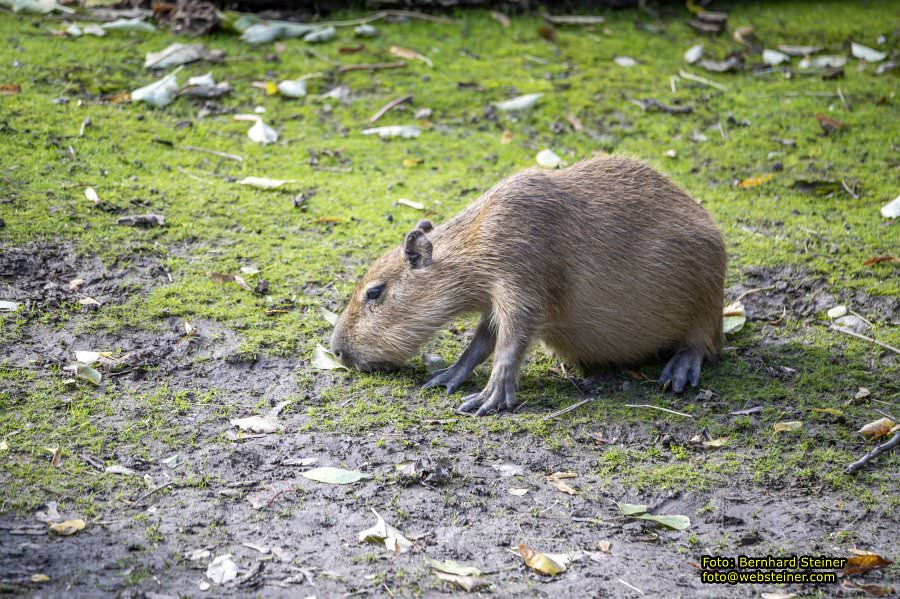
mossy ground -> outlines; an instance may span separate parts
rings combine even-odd
[[[180,80],[209,71],[236,88],[228,97],[209,103],[182,98],[162,109],[109,100],[157,78],[142,69],[143,56],[178,40],[166,33],[63,39],[46,34],[58,21],[0,13],[0,84],[21,84],[21,93],[0,98],[0,252],[25,249],[50,264],[65,256],[72,277],[87,275],[83,293],[102,301],[98,310],[82,309],[63,274],[0,272],[0,298],[24,301],[23,310],[0,316],[0,436],[10,448],[0,453],[0,512],[20,518],[50,499],[99,522],[147,489],[141,481],[96,473],[84,453],[108,463],[148,463],[175,453],[194,457],[175,475],[179,491],[217,485],[209,460],[233,444],[224,436],[230,416],[254,413],[287,398],[286,435],[317,439],[348,438],[401,451],[465,451],[478,459],[522,460],[527,447],[540,446],[593,481],[594,496],[663,498],[685,493],[710,506],[725,492],[752,502],[777,491],[854,508],[896,529],[898,453],[884,455],[856,477],[843,474],[843,467],[867,449],[855,430],[886,412],[897,416],[900,388],[896,355],[828,330],[824,309],[844,302],[874,323],[867,335],[900,346],[897,310],[900,275],[897,264],[864,265],[866,258],[900,252],[897,226],[877,211],[900,191],[897,77],[847,63],[845,78],[830,81],[798,70],[717,75],[687,68],[726,87],[722,90],[683,79],[670,89],[686,48],[701,41],[716,59],[739,47],[728,35],[711,39],[692,33],[676,9],[659,20],[637,12],[611,12],[602,27],[558,29],[556,44],[540,38],[537,17],[516,17],[505,30],[485,12],[460,12],[458,27],[417,21],[379,25],[380,37],[358,41],[344,28],[331,44],[250,47],[226,34],[195,40],[228,53],[224,64],[193,63],[182,70]],[[570,376],[539,347],[524,370],[518,397],[528,404],[517,414],[473,420],[453,414],[460,398],[417,389],[426,375],[419,362],[397,374],[318,373],[308,363],[314,347],[329,331],[319,308],[338,310],[371,259],[400,240],[424,213],[396,203],[400,197],[422,203],[429,219],[443,221],[501,178],[528,165],[546,147],[570,162],[599,151],[635,155],[657,166],[708,207],[729,245],[729,299],[754,286],[775,287],[745,297],[751,319],[719,362],[704,370],[702,395],[671,396],[655,388],[660,363],[625,372]],[[815,44],[844,55],[849,40],[896,51],[898,8],[892,3],[790,3],[733,8],[731,28],[751,23],[765,44]],[[139,350],[166,337],[180,352],[170,357],[162,350],[98,388],[63,385],[72,349]],[[418,139],[386,141],[360,133],[381,105],[410,93],[413,105],[388,112],[377,125],[418,124],[426,128]],[[414,48],[434,61],[434,68],[414,60],[404,69],[334,74],[336,64],[391,61],[390,45]],[[310,95],[301,100],[270,96],[250,83],[310,75]],[[211,280],[207,272],[234,273],[251,266],[270,284],[265,296]],[[262,147],[246,137],[248,123],[232,119],[259,106],[281,139]],[[494,113],[489,103],[536,91],[545,94],[535,108],[521,113]],[[143,229],[115,225],[118,216],[145,212],[165,214],[167,226]],[[807,194],[792,185],[799,180],[843,180],[858,198],[838,187],[826,195]],[[703,551],[732,551],[727,531],[711,526],[700,534]],[[237,184],[246,175],[296,180],[283,190],[261,191]],[[431,349],[452,360],[463,347],[463,334],[442,332]],[[631,99],[693,106],[691,114],[644,113]],[[729,439],[723,449],[698,451],[687,440],[701,432]],[[408,594],[432,587],[394,568],[388,579]],[[584,394],[598,399],[550,422],[543,416],[582,399]],[[815,114],[838,118],[846,127],[825,136]],[[318,97],[341,83],[350,89],[349,103]],[[184,321],[198,325],[202,341],[177,339]],[[148,531],[144,543],[166,546],[155,524],[136,523]],[[800,431],[773,434],[774,422],[803,420]],[[624,404],[650,404],[690,414],[691,419]],[[146,577],[138,559],[125,584],[139,586]],[[831,541],[841,549],[859,540],[845,529]],[[771,181],[741,189],[734,181],[770,175]],[[191,149],[186,146],[241,155],[242,163]],[[60,447],[64,463],[53,468],[46,447]],[[595,448],[585,442],[590,430],[612,442]],[[848,404],[860,386],[873,392],[866,402]],[[265,382],[257,378],[259,363],[276,368]],[[753,405],[764,409],[747,417],[728,414]],[[615,64],[617,55],[638,59],[631,69]],[[412,113],[427,106],[434,114],[418,123]],[[651,22],[665,31],[650,34],[634,22]],[[322,500],[298,491],[296,506]],[[84,198],[87,186],[98,191],[99,206]],[[239,373],[217,379],[213,365]],[[814,533],[823,538],[839,531],[823,525]],[[366,47],[354,55],[338,49],[360,43]],[[28,296],[3,297],[26,287]],[[574,132],[567,114],[584,126]],[[484,367],[471,384],[484,384]],[[843,416],[814,411],[837,408]]]

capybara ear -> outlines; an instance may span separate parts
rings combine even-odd
[[[425,233],[429,233],[433,228],[432,222],[426,219],[422,219],[417,223],[416,228],[421,230]]]
[[[432,251],[433,247],[422,228],[416,228],[406,236],[404,250],[406,259],[411,269],[421,268],[429,265],[432,261]]]

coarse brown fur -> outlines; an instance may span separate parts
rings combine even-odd
[[[495,351],[493,378],[512,402],[508,378],[515,373],[530,342],[542,339],[562,360],[579,365],[630,365],[648,360],[663,352],[690,351],[701,360],[716,356],[723,346],[722,309],[726,256],[722,237],[706,211],[659,172],[631,157],[609,156],[589,159],[562,170],[527,169],[503,180],[453,218],[380,257],[360,281],[334,331],[331,345],[346,363],[365,369],[396,367],[412,357],[430,335],[461,313],[482,313],[484,339]],[[429,253],[430,264],[411,266],[408,251]],[[366,299],[367,289],[384,286],[380,298]],[[429,242],[432,248],[409,250],[410,244]]]

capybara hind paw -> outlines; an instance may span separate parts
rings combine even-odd
[[[459,413],[472,414],[479,416],[483,416],[494,412],[498,412],[506,410],[512,410],[516,402],[514,393],[512,389],[492,389],[486,388],[480,393],[470,395],[464,398],[464,402],[458,409]]]
[[[691,387],[697,387],[699,384],[701,368],[703,357],[701,353],[694,349],[682,349],[671,358],[664,369],[659,379],[659,383],[667,390],[670,386],[675,393],[682,393],[689,381]]]

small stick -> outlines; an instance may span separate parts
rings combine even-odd
[[[699,76],[684,70],[685,69],[679,69],[679,75],[683,78],[697,82],[720,90],[721,91],[727,91],[727,87],[725,86],[705,78]]]
[[[638,588],[619,578],[618,581],[619,582],[629,588],[637,592],[641,595],[643,596],[646,594],[642,590]]]
[[[854,199],[858,200],[859,199],[859,195],[852,190],[846,182],[842,177],[841,182],[842,186],[845,191]]]
[[[367,70],[371,71],[385,69],[403,68],[408,64],[404,61],[396,61],[398,62],[382,63],[373,63],[355,64],[343,65],[337,68],[336,73],[341,74],[352,71]]]
[[[846,110],[850,111],[852,109],[851,108],[846,100],[842,91],[840,87],[837,88],[837,93],[840,99]]]
[[[244,158],[238,155],[197,147],[189,145],[176,146],[184,150],[205,153],[228,159],[240,162],[243,162]]]
[[[676,81],[678,80],[678,76],[670,76],[670,88],[672,93],[676,93],[677,92],[677,88]]]
[[[392,16],[409,18],[427,21],[440,24],[453,25],[458,25],[459,21],[443,17],[439,17],[416,11],[400,10],[384,10],[375,14],[382,18]]]
[[[136,507],[140,506],[142,502],[155,493],[173,484],[176,481],[169,481],[152,489],[144,494],[139,499],[132,503],[132,507]]]
[[[547,421],[567,413],[573,411],[581,406],[594,400],[596,398],[588,398],[577,403],[562,409],[556,411],[549,414],[542,418],[542,421]]]
[[[403,103],[412,101],[413,97],[412,95],[406,95],[389,102],[376,112],[368,121],[371,125],[374,123],[390,110]]]
[[[176,167],[176,170],[189,177],[193,179],[206,185],[212,184],[211,182],[200,177],[195,175],[187,170],[181,167]]]
[[[858,313],[852,310],[848,310],[848,313],[858,317],[860,319],[871,327],[874,327],[873,323],[868,320],[864,317]]]
[[[657,406],[649,404],[625,404],[625,407],[634,408],[648,408],[662,411],[676,415],[684,417],[693,418],[692,415]]]
[[[859,470],[870,461],[882,453],[900,446],[900,433],[897,433],[888,441],[878,446],[870,452],[858,460],[852,463],[845,469],[845,473],[850,474],[854,473]]]
[[[900,349],[855,332],[844,328],[831,325],[831,328],[836,331],[862,340],[867,341],[900,355]]]
[[[759,292],[764,291],[775,289],[774,285],[769,286],[749,289],[742,293],[734,300],[735,302],[740,301],[745,297],[752,294]]]

